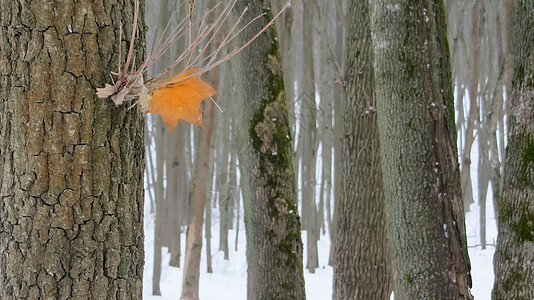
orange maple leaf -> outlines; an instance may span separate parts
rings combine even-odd
[[[203,127],[202,122],[202,113],[200,108],[200,104],[204,99],[213,95],[217,94],[217,91],[211,87],[208,83],[201,80],[196,76],[190,77],[198,72],[198,68],[194,68],[185,71],[178,75],[173,76],[167,85],[161,87],[156,89],[149,104],[147,113],[159,113],[163,120],[169,127],[171,133],[178,123],[179,119],[182,119],[189,123]]]

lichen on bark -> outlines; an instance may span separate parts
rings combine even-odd
[[[235,116],[242,127],[236,129],[241,174],[247,174],[243,179],[243,190],[247,239],[248,283],[248,299],[305,299],[302,265],[302,245],[293,170],[291,157],[292,151],[287,106],[282,76],[280,55],[274,27],[271,27],[231,61],[241,68],[243,76],[238,87],[243,90],[243,98],[235,101],[234,106],[240,113]],[[273,17],[263,0],[248,4],[250,15],[258,15],[266,13],[258,22],[251,24],[243,33],[243,37],[252,36]],[[238,1],[236,7],[245,7],[245,1]]]

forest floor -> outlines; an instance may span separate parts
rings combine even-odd
[[[229,235],[230,252],[228,261],[224,260],[223,252],[218,251],[219,233],[217,210],[213,210],[214,216],[212,222],[212,261],[213,273],[207,273],[205,239],[203,244],[200,281],[200,300],[246,299],[246,273],[245,234],[243,221],[241,221],[238,239],[237,252],[235,248],[235,230],[230,230]],[[490,299],[493,282],[493,256],[495,248],[497,233],[493,212],[493,206],[490,200],[487,206],[487,248],[483,251],[480,246],[478,221],[479,217],[477,205],[471,205],[471,212],[467,213],[466,224],[470,257],[472,268],[473,285],[472,292],[476,299]],[[145,216],[145,256],[144,281],[144,300],[150,300],[179,299],[181,290],[183,269],[167,266],[171,255],[167,252],[167,248],[163,248],[163,261],[160,285],[162,296],[152,296],[152,283],[154,240],[154,215],[146,211]],[[313,275],[305,270],[306,295],[308,300],[317,300],[332,299],[332,280],[333,272],[332,267],[328,265],[328,259],[330,244],[328,234],[323,234],[318,244],[319,254],[319,267]],[[185,234],[182,234],[182,252],[185,248]],[[306,244],[306,235],[303,231],[302,238]],[[183,254],[181,265],[183,267]]]

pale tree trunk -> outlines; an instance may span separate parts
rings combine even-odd
[[[201,132],[197,151],[196,167],[191,190],[191,195],[189,201],[188,226],[186,236],[186,245],[184,261],[184,265],[182,289],[181,299],[192,300],[199,299],[199,286],[200,264],[202,245],[202,229],[204,218],[204,213],[206,202],[206,196],[208,177],[210,174],[209,168],[210,144],[213,126],[214,105],[209,99],[204,101],[204,128]]]
[[[156,119],[155,151],[156,157],[156,177],[155,186],[156,208],[154,235],[154,252],[153,263],[152,286],[152,295],[161,295],[160,285],[162,256],[162,249],[164,240],[164,236],[163,232],[165,223],[164,219],[166,211],[166,202],[164,198],[165,191],[164,184],[164,160],[165,142],[168,132],[166,125],[158,115]]]
[[[232,219],[230,191],[230,175],[228,170],[230,146],[231,141],[230,136],[231,132],[230,127],[231,122],[230,118],[232,114],[230,99],[230,90],[233,86],[232,81],[233,77],[229,72],[228,63],[221,67],[219,74],[219,80],[224,84],[220,84],[218,102],[219,105],[224,108],[224,115],[218,114],[218,120],[220,125],[215,129],[218,131],[218,140],[217,173],[215,178],[216,182],[216,189],[219,193],[219,251],[223,251],[225,260],[229,260],[229,255],[228,232],[231,226]]]
[[[474,203],[473,194],[473,187],[471,177],[471,152],[475,137],[474,132],[479,118],[478,113],[477,101],[479,77],[479,67],[480,47],[482,35],[480,32],[483,5],[482,1],[463,1],[447,0],[448,23],[449,40],[451,43],[451,58],[453,83],[457,86],[458,91],[457,96],[457,121],[458,134],[460,138],[459,142],[459,146],[461,161],[460,166],[462,193],[465,211],[469,211],[471,203]],[[466,93],[468,98],[467,104],[464,100]]]
[[[212,197],[210,192],[207,196],[206,204],[205,209],[205,228],[206,250],[206,268],[207,266],[206,272],[209,273],[213,273],[212,261],[211,246],[211,241],[212,233],[211,235],[212,217]]]
[[[62,5],[44,1],[0,1],[0,204],[0,299],[141,299],[144,252],[143,242],[144,168],[144,117],[138,108],[127,110],[128,104],[117,107],[108,99],[97,99],[95,88],[104,86],[118,62],[119,28],[123,25],[123,50],[127,48],[132,31],[134,1],[109,1],[104,5],[83,1],[63,1]],[[135,51],[136,57],[144,57],[144,17],[141,8]]]
[[[296,120],[295,111],[294,72],[294,65],[295,65],[293,57],[295,55],[295,51],[293,51],[293,38],[292,34],[293,30],[294,14],[294,6],[289,6],[275,22],[276,27],[280,44],[280,50],[281,54],[286,97],[288,102],[288,110],[290,118],[290,122],[293,134],[297,130],[293,130],[297,124]],[[280,11],[287,1],[285,0],[270,0],[272,6],[274,11]]]
[[[459,142],[465,140],[465,144],[461,144],[460,148],[465,150],[461,155],[466,162],[470,163],[470,152],[476,137],[476,141],[478,148],[478,168],[477,173],[470,174],[470,167],[467,163],[462,165],[462,179],[464,200],[467,205],[473,196],[471,178],[477,178],[478,183],[475,187],[478,195],[480,232],[481,247],[485,249],[486,219],[486,207],[487,189],[491,183],[494,199],[499,199],[502,186],[501,172],[503,167],[502,150],[498,144],[500,138],[499,134],[504,134],[503,128],[504,110],[503,96],[505,79],[505,60],[503,45],[507,40],[503,37],[502,2],[485,2],[481,1],[469,2],[449,1],[449,39],[451,43],[453,77],[455,78],[458,91],[457,105]],[[469,106],[477,105],[476,110],[470,108],[469,117],[465,120],[464,111],[468,108],[463,98],[467,84],[471,95],[476,94],[476,103],[470,103]],[[468,103],[474,101],[472,96]],[[463,129],[464,121],[467,125]]]
[[[182,211],[183,207],[182,203],[185,201],[184,192],[187,182],[187,177],[185,173],[185,130],[190,126],[181,120],[173,131],[169,143],[173,150],[169,158],[172,162],[170,169],[168,170],[169,174],[167,184],[170,191],[171,199],[169,199],[169,212],[171,215],[171,221],[169,225],[171,226],[170,245],[170,249],[169,250],[171,254],[169,265],[175,267],[180,267],[181,247],[181,228],[183,212]]]
[[[303,178],[302,194],[303,210],[305,206],[306,224],[305,228],[307,235],[307,262],[306,267],[310,273],[315,273],[315,269],[318,268],[318,251],[317,247],[318,233],[317,227],[316,188],[316,166],[318,142],[316,122],[317,118],[317,110],[315,94],[314,57],[313,49],[314,1],[303,1],[304,12],[303,21],[303,73],[304,79],[302,92],[301,123],[301,133],[304,137],[302,162],[303,168],[302,178]]]
[[[469,290],[471,286],[470,265],[467,248],[457,155],[453,95],[443,1],[421,1],[416,5],[410,1],[383,1],[373,1],[372,29],[375,60],[375,86],[387,224],[387,233],[391,257],[395,272],[395,299],[472,299]]]
[[[335,3],[331,1],[324,1],[316,0],[317,10],[317,26],[319,29],[316,34],[317,38],[316,44],[319,51],[318,65],[319,69],[316,76],[318,82],[317,87],[319,91],[320,99],[320,109],[321,117],[319,121],[318,135],[317,138],[320,142],[322,147],[322,171],[320,185],[319,203],[317,221],[322,229],[323,236],[326,232],[328,222],[328,231],[330,227],[331,212],[326,211],[331,209],[332,179],[332,169],[333,135],[332,116],[334,96],[334,85],[336,58],[333,53],[332,44],[335,40],[337,34],[334,27],[330,10]]]
[[[279,48],[274,28],[269,28],[266,33],[262,34],[249,46],[233,59],[232,64],[238,64],[242,78],[239,82],[245,96],[234,102],[237,141],[241,179],[243,183],[244,206],[247,243],[248,285],[247,289],[248,299],[305,299],[304,281],[302,266],[302,245],[295,187],[295,180],[291,156],[291,139]],[[242,22],[247,23],[250,19],[263,13],[268,12],[246,29],[241,37],[245,40],[251,37],[263,27],[272,18],[267,1],[248,2],[243,0],[237,2],[237,11],[248,5],[249,11]]]
[[[167,246],[172,254],[169,265],[179,265],[179,254],[180,250],[175,248],[179,245],[180,234],[179,227],[179,219],[180,215],[179,204],[181,200],[179,192],[180,190],[180,185],[178,179],[180,175],[179,170],[180,159],[179,158],[180,153],[183,146],[180,142],[180,133],[170,135],[166,138],[165,147],[165,180],[167,185],[165,191],[165,222],[162,226],[163,233],[162,235],[165,241],[164,246]],[[175,128],[174,132],[179,128]]]
[[[330,242],[331,240],[328,265],[333,265],[333,254],[335,250],[336,238],[337,212],[337,205],[341,196],[341,172],[338,171],[342,169],[341,153],[343,132],[344,96],[344,81],[343,76],[345,72],[345,44],[346,40],[345,36],[346,26],[345,22],[344,7],[345,0],[336,0],[332,8],[336,27],[335,51],[335,56],[337,61],[336,74],[336,78],[334,88],[334,133],[333,137],[334,155],[334,171],[333,176],[334,184],[333,192],[334,198],[333,205],[333,214],[331,217],[331,229],[329,230]]]
[[[461,157],[461,185],[463,189],[463,197],[464,207],[466,211],[469,211],[469,206],[474,203],[473,196],[473,188],[470,169],[471,165],[471,152],[475,137],[474,134],[474,129],[476,128],[479,117],[479,110],[477,101],[479,89],[479,75],[481,39],[481,34],[480,32],[482,16],[483,4],[482,0],[477,0],[474,4],[471,31],[471,42],[473,50],[473,54],[471,58],[472,67],[469,71],[469,112],[466,124],[465,137],[465,142]]]
[[[481,143],[484,147],[484,155],[479,155],[487,160],[481,163],[487,167],[488,187],[490,183],[493,193],[494,207],[498,207],[497,202],[500,197],[503,183],[502,176],[504,165],[503,152],[504,140],[500,141],[498,139],[499,134],[504,137],[504,100],[505,70],[505,51],[503,46],[506,40],[503,31],[505,26],[502,20],[503,11],[501,2],[487,2],[485,10],[486,15],[484,18],[489,21],[485,23],[486,27],[485,34],[485,40],[488,46],[482,49],[486,52],[484,63],[486,67],[486,71],[481,77],[487,81],[483,106],[486,111],[483,113],[480,121],[483,125],[485,130],[480,134],[484,135],[487,141],[485,143]],[[485,239],[486,231],[485,217],[486,213],[485,203],[486,199],[481,197],[480,199],[481,233],[481,244],[484,250],[486,243]],[[498,142],[502,142],[500,149]],[[486,191],[480,190],[481,194]],[[511,89],[509,85],[507,89]]]
[[[234,204],[235,209],[236,213],[235,218],[235,240],[234,251],[238,251],[239,234],[240,224],[241,200],[241,190],[238,186],[237,177],[237,168],[236,164],[237,156],[234,151],[231,155],[230,166],[231,174],[232,174],[230,182],[230,196]],[[235,132],[234,135],[235,137]]]
[[[331,26],[330,16],[328,11],[330,2],[317,1],[318,10],[317,17],[317,27],[322,29],[317,33],[316,46],[319,50],[318,61],[318,75],[316,75],[318,92],[320,96],[320,116],[318,124],[318,134],[317,138],[320,142],[322,147],[322,168],[320,185],[319,202],[317,221],[319,229],[322,229],[323,234],[326,233],[325,214],[325,204],[330,202],[332,185],[332,137],[333,133],[332,122],[333,94],[334,74],[334,68],[331,62],[335,59],[330,50],[330,40],[333,40],[330,35]]]
[[[509,129],[504,177],[504,188],[499,203],[498,241],[494,259],[495,277],[495,282],[492,295],[493,299],[534,299],[534,221],[534,186],[533,182],[534,158],[534,103],[532,78],[534,71],[534,37],[532,29],[534,17],[534,1],[507,1],[510,42],[513,59],[514,74],[513,79],[511,105],[511,112],[509,116]]]
[[[168,216],[168,223],[166,228],[169,246],[169,251],[171,255],[169,262],[169,266],[180,267],[181,245],[181,226],[187,222],[187,206],[183,204],[189,201],[187,170],[186,169],[186,132],[192,126],[181,120],[180,120],[171,135],[167,135],[168,141],[166,155],[167,165],[166,169],[167,195],[166,199],[168,208],[167,212]],[[153,19],[158,21],[155,30],[159,35],[156,34],[155,39],[160,39],[166,26],[177,26],[179,21],[187,17],[189,10],[187,6],[175,5],[175,0],[167,0],[163,2],[159,1],[151,2],[150,5],[159,6],[159,15]],[[180,55],[186,47],[185,43],[176,43],[160,60],[163,62],[162,67],[164,68],[170,65],[174,59]]]
[[[146,181],[145,190],[148,195],[149,200],[150,204],[150,212],[151,214],[155,212],[155,199],[154,192],[155,174],[154,176],[155,169],[153,165],[152,156],[152,149],[151,151],[152,143],[152,139],[151,132],[148,127],[152,127],[152,123],[147,121],[145,124],[145,138],[144,142],[145,150],[145,175]]]
[[[376,107],[374,96],[373,54],[371,41],[369,1],[354,1],[349,5],[348,26],[346,90],[347,99],[344,115],[344,134],[342,153],[342,192],[338,207],[337,233],[334,260],[334,299],[389,299],[392,288],[389,255],[386,236],[386,224],[381,170]]]

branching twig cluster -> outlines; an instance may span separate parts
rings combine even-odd
[[[241,51],[265,31],[284,10],[287,6],[289,1],[273,19],[246,43],[222,56],[220,54],[222,49],[226,46],[249,25],[258,19],[264,16],[264,14],[258,16],[248,23],[240,27],[242,19],[248,8],[246,7],[219,44],[212,53],[202,56],[201,54],[215,41],[215,37],[219,35],[224,24],[228,19],[234,8],[237,0],[230,0],[214,18],[213,22],[209,23],[208,18],[212,16],[221,3],[205,12],[198,22],[193,22],[194,2],[190,1],[190,15],[186,17],[166,35],[169,25],[165,29],[160,39],[153,50],[137,70],[129,66],[131,62],[139,12],[139,0],[135,0],[135,5],[132,35],[125,65],[121,70],[120,44],[119,48],[119,58],[118,73],[112,72],[112,79],[117,78],[112,84],[106,84],[104,88],[97,88],[97,94],[100,99],[110,97],[117,106],[129,100],[138,99],[130,108],[139,103],[145,112],[155,90],[164,87],[176,86],[193,77],[197,77],[215,68]],[[183,38],[187,38],[187,47],[174,62],[157,75],[153,76],[146,75],[148,79],[144,81],[143,76],[156,61],[177,42]],[[175,76],[166,76],[179,65],[183,65],[183,70],[179,74],[197,67],[197,71],[187,76],[181,77],[177,81]]]

